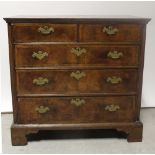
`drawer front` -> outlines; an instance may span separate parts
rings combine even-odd
[[[45,70],[39,71],[35,70],[31,71],[31,70],[26,71],[22,70],[21,71],[17,71],[17,91],[18,95],[37,94],[43,94],[41,95],[50,94],[62,94],[93,93],[125,93],[136,92],[137,84],[136,86],[137,80],[137,71],[133,69],[124,69],[126,70],[120,69],[107,69],[103,70]]]
[[[61,41],[65,42],[70,41],[76,41],[77,37],[77,26],[74,24],[52,24],[46,23],[48,24],[17,24],[13,25],[12,29],[13,31],[13,41],[16,42],[54,42]]]
[[[115,97],[111,96],[109,97],[81,97],[83,98],[76,97],[78,98],[72,97],[63,97],[55,98],[57,97],[47,98],[22,98],[18,99],[18,123],[24,124],[28,124],[33,123],[33,124],[42,123],[48,124],[53,123],[89,123],[116,122],[129,122],[134,120],[135,114],[135,97],[131,96],[125,97],[127,96],[123,96]]]
[[[99,41],[101,42],[103,41],[108,42],[115,41],[113,42],[126,41],[140,41],[142,37],[141,35],[142,29],[141,25],[133,24],[112,24],[114,25],[106,24],[83,24],[81,25],[80,26],[80,41],[91,42],[95,42]]]
[[[79,44],[71,45],[67,45],[63,44],[63,45],[50,44],[42,45],[44,44],[40,45],[19,45],[15,46],[16,58],[16,67],[40,67],[55,66],[53,65],[60,66],[74,65],[91,66],[96,66],[100,65],[105,66],[137,66],[138,62],[138,58],[139,48],[138,46],[124,46],[112,45],[108,46],[100,45],[77,45]]]

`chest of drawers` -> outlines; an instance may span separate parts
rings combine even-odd
[[[139,117],[140,113],[143,67],[146,26],[150,19],[142,18],[121,18],[85,17],[81,18],[77,17],[68,17],[62,18],[52,17],[50,18],[4,18],[8,24],[10,55],[11,83],[12,85],[13,109],[14,122],[11,128],[12,140],[12,145],[23,145],[27,144],[26,135],[37,132],[41,130],[57,130],[80,129],[114,129],[125,132],[129,142],[142,140],[142,124]]]

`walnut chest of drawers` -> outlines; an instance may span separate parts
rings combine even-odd
[[[41,130],[56,130],[79,129],[114,129],[125,132],[129,142],[138,141],[142,141],[142,124],[139,117],[140,113],[142,82],[144,58],[144,54],[146,26],[150,19],[142,18],[125,18],[79,17],[53,17],[49,18],[5,18],[8,24],[10,55],[11,78],[13,102],[13,111],[14,121],[11,128],[12,140],[12,145],[23,145],[27,144],[27,134],[36,133]]]

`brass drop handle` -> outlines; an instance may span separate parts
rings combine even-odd
[[[110,112],[114,112],[120,109],[120,106],[118,105],[110,104],[112,105],[107,105],[105,108],[105,110]]]
[[[86,103],[84,99],[76,98],[74,99],[73,99],[69,102],[72,104],[78,107]]]
[[[81,78],[86,76],[85,72],[80,72],[79,70],[74,72],[73,71],[70,75],[70,77],[71,77],[77,80],[80,80]]]
[[[37,52],[33,52],[32,57],[33,58],[37,58],[35,59],[41,60],[45,58],[46,57],[48,57],[48,53],[47,52],[39,51]]]
[[[109,77],[105,80],[109,83],[114,84],[118,84],[122,82],[122,78],[121,77],[111,76],[113,77]]]
[[[54,33],[54,28],[53,27],[43,26],[44,27],[39,27],[38,30],[39,33],[46,35],[53,33]]]
[[[81,55],[86,53],[88,51],[84,48],[76,47],[71,49],[71,53],[75,54],[77,57],[81,56]]]
[[[40,106],[36,108],[35,107],[35,111],[36,111],[41,114],[47,113],[50,109],[49,108],[49,107]]]
[[[104,27],[102,31],[108,35],[114,35],[118,33],[120,31],[118,29],[113,27],[114,26],[109,25],[111,26]]]
[[[109,51],[107,55],[107,57],[111,58],[112,59],[118,59],[122,57],[123,57],[123,53],[122,52],[114,51]]]
[[[46,84],[48,84],[49,80],[47,78],[39,77],[34,79],[33,80],[33,84],[37,85],[38,86],[42,86]]]

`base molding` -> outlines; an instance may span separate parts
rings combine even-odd
[[[12,145],[25,145],[27,144],[27,140],[26,136],[33,133],[37,133],[41,130],[76,130],[95,129],[116,129],[117,131],[121,131],[126,133],[128,142],[141,142],[142,140],[142,136],[143,126],[142,122],[138,121],[134,122],[126,123],[89,123],[71,124],[12,124],[11,129]]]

